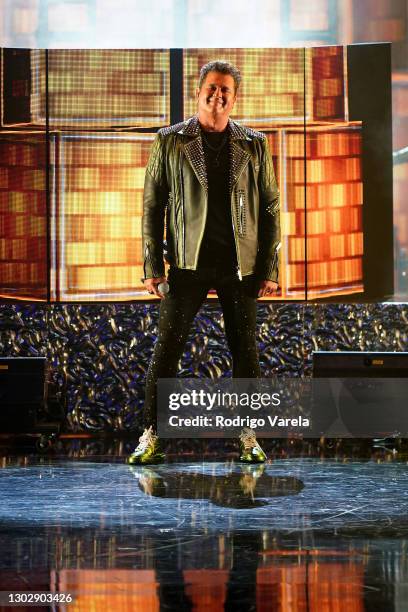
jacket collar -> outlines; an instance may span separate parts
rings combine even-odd
[[[186,120],[185,124],[178,133],[184,135],[195,137],[200,136],[200,124],[198,119],[198,115],[194,115],[194,116]],[[244,128],[237,123],[229,119],[228,122],[228,126],[232,140],[250,140]]]
[[[208,190],[208,184],[200,126],[197,114],[186,121],[184,125],[178,133],[184,135],[193,137],[193,139],[184,143],[183,148],[186,156],[195,173],[197,178],[204,189]],[[229,188],[231,192],[243,170],[249,161],[250,156],[243,146],[235,141],[244,140],[251,140],[244,129],[233,121],[229,120],[228,126],[230,131],[231,139]]]

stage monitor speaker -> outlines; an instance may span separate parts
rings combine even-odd
[[[44,408],[44,404],[46,400],[47,361],[45,357],[1,357],[0,362],[0,432],[5,433],[24,432],[29,433],[35,430],[38,411]]]
[[[318,378],[403,378],[408,377],[408,352],[375,352],[353,351],[317,351],[313,353],[313,377]]]
[[[335,352],[319,351],[313,353],[313,378],[334,379],[330,381],[331,401],[327,401],[327,413],[336,406],[337,414],[330,413],[330,420],[337,416],[336,431],[341,427],[345,436],[360,437],[396,437],[405,435],[400,432],[406,432],[406,399],[400,395],[402,387],[393,381],[386,381],[382,379],[404,379],[408,377],[408,352],[385,352],[341,351]]]

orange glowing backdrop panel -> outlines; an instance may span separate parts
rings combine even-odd
[[[295,133],[284,128],[278,128],[265,132],[271,153],[276,177],[280,193],[281,211],[281,237],[279,291],[277,299],[305,299],[306,295],[305,279],[304,242],[305,244],[304,229],[305,186],[304,165],[304,134],[303,129],[298,129]]]
[[[48,65],[49,119],[51,128],[67,126],[78,128],[136,126],[164,126],[170,123],[169,104],[169,90],[170,78],[169,73],[170,57],[169,50],[114,50],[92,49],[78,50],[52,49],[48,55]]]
[[[362,164],[362,131],[360,122],[348,124],[308,127],[306,134],[306,165],[307,187],[306,200],[307,204],[306,253],[308,298],[324,297],[333,294],[337,295],[363,292],[363,217],[362,213],[363,199]]]
[[[356,123],[307,126],[306,137],[302,129],[280,129],[281,149],[285,152],[281,163],[285,166],[279,175],[283,177],[281,191],[282,251],[281,284],[284,297],[303,297],[307,284],[307,298],[314,298],[363,292],[363,222],[362,143],[361,124]],[[304,147],[306,143],[306,165],[304,158]]]
[[[141,223],[144,176],[149,152],[154,136],[146,134],[82,133],[66,133],[51,134],[52,163],[51,182],[53,188],[52,201],[52,262],[51,293],[52,299],[94,301],[143,297],[145,293],[140,279],[143,275],[143,263],[141,249]]]
[[[114,131],[113,127],[169,124],[169,51],[145,50],[53,50],[49,52],[50,168],[51,209],[50,228],[50,288],[52,301],[148,299],[142,284],[141,222],[144,173],[154,134]],[[194,93],[201,64],[220,56],[238,65],[243,76],[234,118],[265,131],[271,152],[281,196],[282,234],[280,292],[278,299],[302,299],[355,293],[363,290],[362,165],[361,124],[348,121],[346,50],[338,46],[313,49],[195,49],[183,51],[185,118],[197,111]],[[15,129],[14,135],[2,130],[1,156],[2,292],[9,296],[29,296],[46,299],[46,274],[45,137],[33,132],[30,137]],[[3,115],[17,127],[44,122],[45,98],[44,51],[3,53]],[[15,93],[19,102],[12,112]],[[42,148],[42,152],[33,154],[34,147]]]
[[[310,84],[312,87],[312,95],[313,119],[316,121],[344,121],[348,119],[348,109],[346,91],[346,83],[345,72],[346,68],[345,53],[345,48],[340,46],[331,46],[327,47],[306,49],[307,66],[307,81],[306,90],[310,95]]]
[[[45,169],[46,149],[45,134],[40,132],[18,132],[0,131],[0,295],[17,299],[30,299],[47,300],[47,227],[46,194],[46,173]]]
[[[196,104],[195,91],[197,86],[200,69],[207,62],[216,59],[223,59],[231,62],[239,68],[242,78],[236,105],[231,117],[250,126],[268,126],[277,121],[292,121],[304,123],[304,49],[300,48],[276,49],[185,49],[184,54],[184,117],[186,118],[196,113]]]
[[[304,134],[303,129],[294,130],[279,128],[278,132],[280,145],[279,147],[280,155],[279,167],[281,203],[281,217],[282,237],[280,282],[282,289],[283,297],[290,299],[305,299],[306,295],[305,276],[305,237],[304,218],[305,196],[304,149]]]

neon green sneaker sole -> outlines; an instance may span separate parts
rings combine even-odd
[[[150,449],[142,453],[138,452],[133,452],[128,458],[127,462],[132,465],[143,465],[163,463],[165,460],[165,456],[163,452],[159,450],[152,452],[151,453]]]
[[[241,452],[239,459],[240,462],[254,464],[259,463],[263,463],[266,461],[267,457],[263,450],[259,446],[254,448],[248,451]]]

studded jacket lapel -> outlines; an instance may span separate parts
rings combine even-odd
[[[208,185],[204,153],[201,136],[200,135],[189,142],[184,144],[184,151],[186,156],[192,167],[197,178],[202,186],[208,191]]]
[[[233,141],[231,142],[230,155],[231,164],[230,169],[230,190],[232,190],[250,159],[250,154],[246,152],[238,142]]]
[[[198,118],[196,115],[188,121],[179,133],[193,138],[183,144],[183,146],[185,155],[193,169],[198,180],[205,190],[208,190],[208,185],[204,153]]]
[[[183,146],[185,154],[195,173],[198,180],[203,187],[208,191],[208,185],[204,153],[198,117],[194,116],[186,122],[186,123],[179,133],[183,135],[193,137],[187,142],[185,142]],[[243,128],[233,121],[229,120],[229,127],[231,139],[230,150],[230,190],[232,190],[250,159],[250,155],[242,146],[240,141],[245,140],[250,140]]]
[[[232,190],[250,159],[250,155],[243,147],[241,143],[244,140],[250,140],[245,131],[240,125],[230,120],[229,123],[229,127],[231,135],[230,156],[230,190]]]

